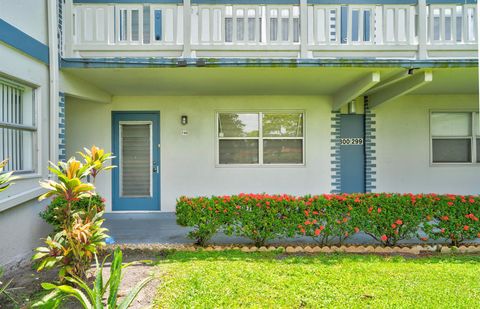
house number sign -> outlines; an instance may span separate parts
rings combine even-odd
[[[341,138],[341,145],[363,145],[364,143],[364,142],[363,138]]]

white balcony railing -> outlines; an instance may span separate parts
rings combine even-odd
[[[115,56],[136,57],[268,57],[311,58],[364,57],[421,59],[436,57],[475,57],[477,45],[477,18],[475,4],[429,5],[424,4],[410,5],[319,5],[315,4],[285,5],[192,5],[188,4],[71,4],[66,8],[65,55],[69,57],[111,57]]]

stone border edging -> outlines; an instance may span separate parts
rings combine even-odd
[[[382,246],[366,245],[317,246],[263,246],[259,247],[246,245],[247,246],[233,245],[219,245],[203,247],[192,245],[168,244],[120,244],[116,245],[107,245],[105,249],[111,250],[117,247],[121,249],[157,251],[167,250],[186,251],[192,252],[197,251],[214,251],[237,250],[244,252],[257,252],[280,251],[287,253],[360,253],[387,254],[412,254],[417,255],[423,253],[440,253],[444,254],[457,253],[480,253],[480,245],[462,245],[458,247],[442,245],[422,245],[386,247]]]

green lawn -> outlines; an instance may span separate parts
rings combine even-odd
[[[180,252],[172,253],[159,263],[157,272],[162,280],[155,301],[155,308],[232,308],[239,307],[262,308],[413,308],[480,308],[480,256],[455,256],[410,258],[351,255],[325,255],[293,256],[276,253],[244,253],[243,252]]]

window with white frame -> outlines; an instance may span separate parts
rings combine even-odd
[[[480,163],[480,130],[478,124],[478,112],[431,112],[431,136],[432,158],[432,163]]]
[[[298,165],[304,163],[304,114],[300,112],[221,112],[217,114],[217,120],[218,164],[223,165],[271,165],[275,164],[288,165]]]
[[[36,132],[34,94],[34,89],[6,80],[0,79],[0,161],[8,159],[7,171],[14,171],[22,173],[31,172],[35,171],[34,162],[34,144]]]

